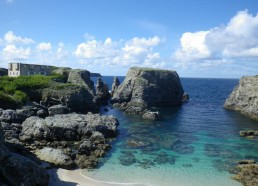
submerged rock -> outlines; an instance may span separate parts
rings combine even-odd
[[[254,76],[252,77],[242,77],[239,82],[237,86],[236,86],[231,94],[227,99],[224,105],[224,108],[231,110],[233,110],[241,113],[253,119],[258,120],[258,76]]]
[[[143,119],[147,120],[151,120],[155,121],[156,120],[161,120],[162,118],[161,114],[159,113],[161,112],[155,111],[157,112],[151,111],[146,111],[142,116]]]
[[[175,71],[154,69],[150,68],[143,68],[133,67],[129,69],[129,70],[123,83],[114,91],[112,99],[112,103],[116,106],[128,113],[137,114],[141,114],[146,109],[151,107],[168,106],[177,106],[181,104],[182,97],[184,92],[178,75]]]
[[[243,161],[240,161],[238,166],[237,167],[237,174],[232,177],[235,180],[241,183],[246,186],[253,186],[258,185],[258,164],[255,163],[255,161],[249,160],[245,160],[243,164]]]
[[[250,131],[241,131],[239,132],[240,136],[250,138],[255,138],[253,137],[258,136],[258,131],[248,130]]]

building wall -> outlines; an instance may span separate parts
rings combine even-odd
[[[50,74],[52,70],[52,66],[41,65],[31,64],[13,63],[9,63],[8,70],[8,76],[11,77],[16,77],[22,75],[26,76],[31,75],[39,74],[44,75],[50,75]]]

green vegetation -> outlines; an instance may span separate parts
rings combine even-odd
[[[10,77],[6,76],[0,77],[0,104],[2,108],[15,108],[20,106],[29,100],[35,101],[36,94],[39,94],[40,90],[41,90],[48,87],[52,87],[53,82],[64,82],[65,77],[62,75],[56,74],[54,74],[50,76],[36,75],[28,76]],[[57,87],[53,86],[53,88],[59,89],[63,88],[60,84],[59,86],[61,87]],[[63,86],[72,86],[71,84],[67,85],[63,83]]]

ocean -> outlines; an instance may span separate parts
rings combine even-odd
[[[158,121],[143,121],[140,116],[128,115],[114,108],[107,107],[108,111],[106,113],[103,107],[101,113],[107,115],[113,115],[117,117],[120,123],[118,137],[111,142],[112,148],[102,160],[96,170],[89,171],[85,170],[83,173],[86,177],[104,182],[115,183],[119,185],[173,186],[237,186],[241,184],[231,179],[234,168],[238,161],[244,159],[253,159],[258,160],[258,143],[257,139],[247,139],[239,136],[239,131],[249,129],[258,130],[258,123],[238,113],[224,109],[223,104],[234,88],[238,84],[238,79],[212,79],[190,78],[181,78],[181,82],[184,89],[190,96],[190,100],[179,107],[159,108],[164,120]],[[113,77],[101,77],[111,88]],[[125,77],[118,77],[122,81]]]

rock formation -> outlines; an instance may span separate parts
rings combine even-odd
[[[108,101],[110,97],[109,88],[107,84],[103,82],[103,81],[100,76],[97,81],[96,88],[96,93],[97,99],[99,99],[101,104],[106,104]]]
[[[114,93],[112,98],[112,102],[114,106],[119,108],[129,113],[138,114],[142,114],[143,110],[147,108],[153,107],[166,106],[177,106],[181,104],[182,97],[184,92],[178,75],[175,71],[154,69],[150,68],[145,68],[133,67],[129,69],[129,70],[124,81],[117,89]]]
[[[224,105],[224,108],[231,110],[233,110],[241,113],[253,119],[258,120],[258,76],[253,76],[255,77],[242,77],[239,82],[239,83],[234,89],[230,96],[227,99]]]
[[[0,126],[0,179],[0,185],[11,185],[15,186],[26,185],[36,186],[36,185],[40,186],[44,186],[48,185],[48,183],[49,177],[46,171],[46,170],[41,167],[35,162],[23,156],[13,152],[8,149],[5,145],[3,133],[1,125]]]
[[[107,138],[111,138],[116,136],[118,123],[117,119],[112,116],[101,116],[97,114],[88,113],[87,115],[74,113],[72,114],[64,114],[47,117],[45,119],[33,116],[25,120],[22,125],[22,129],[19,136],[19,139],[27,149],[29,149],[36,154],[38,158],[55,166],[70,169],[75,167],[86,168],[92,168],[96,166],[98,161],[98,158],[103,156],[107,150],[112,147],[107,142]]]
[[[115,76],[112,84],[111,95],[112,97],[114,93],[118,88],[120,84],[120,82],[118,78],[116,77]]]
[[[235,180],[241,183],[246,186],[253,186],[258,185],[258,181],[257,177],[258,173],[258,164],[253,160],[244,160],[240,161],[238,166],[237,167],[237,174],[232,177]]]

